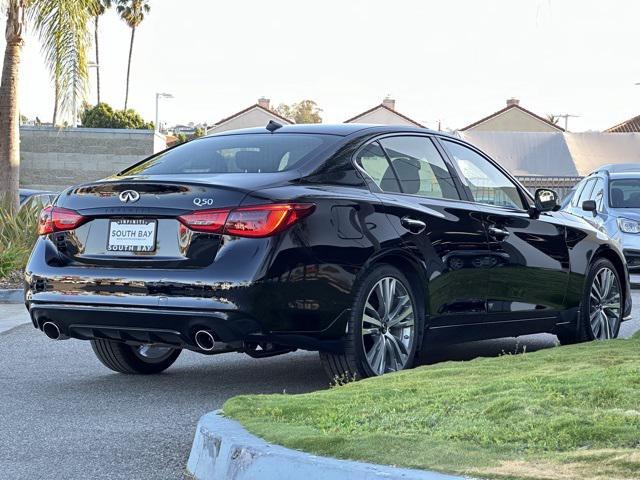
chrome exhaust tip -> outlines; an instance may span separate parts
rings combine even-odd
[[[55,323],[51,322],[45,322],[42,327],[43,333],[49,338],[53,340],[62,340],[70,338],[62,334],[59,328]]]
[[[216,343],[215,339],[212,332],[207,330],[199,330],[195,335],[194,339],[196,344],[201,350],[209,352],[214,350]]]

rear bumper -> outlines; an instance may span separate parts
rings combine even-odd
[[[213,331],[218,340],[224,343],[241,343],[252,336],[261,334],[260,327],[257,322],[236,313],[179,309],[142,308],[76,304],[30,302],[28,306],[34,327],[41,329],[43,324],[48,321],[55,322],[62,334],[72,338],[87,340],[99,338],[134,343],[157,343],[195,350],[199,350],[195,343],[194,338],[196,331],[204,329]]]

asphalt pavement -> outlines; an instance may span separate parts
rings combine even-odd
[[[58,342],[51,341],[29,324],[14,325],[26,317],[14,317],[13,324],[4,322],[11,327],[0,334],[0,480],[64,479],[69,480],[92,478],[114,480],[185,479],[185,467],[198,419],[205,413],[220,408],[227,398],[241,394],[268,393],[301,393],[327,388],[328,384],[315,353],[301,352],[259,360],[240,354],[227,354],[209,357],[185,351],[173,367],[158,376],[127,376],[113,373],[103,367],[95,357],[88,342],[71,340]],[[498,355],[510,352],[532,351],[556,346],[556,338],[550,334],[467,343],[434,350],[427,356],[425,363]],[[640,328],[640,293],[634,291],[634,319],[624,324],[621,335],[628,336]],[[22,315],[16,306],[0,305],[0,312],[6,317],[11,310]]]

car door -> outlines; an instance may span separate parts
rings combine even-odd
[[[565,239],[565,230],[561,220],[556,218],[554,213],[542,213],[538,218],[529,214],[529,197],[509,176],[480,152],[454,140],[443,139],[442,142],[459,171],[475,202],[482,204],[483,216],[488,236],[490,250],[493,256],[488,280],[487,307],[489,322],[512,322],[519,319],[542,319],[553,323],[558,311],[562,310],[569,276],[569,254]],[[527,330],[524,323],[516,327]],[[533,332],[540,327],[531,325]]]
[[[356,161],[372,181],[372,188],[381,201],[390,220],[400,237],[402,252],[420,260],[424,271],[425,285],[421,286],[425,291],[428,302],[429,327],[433,327],[482,322],[485,313],[487,281],[486,259],[488,254],[488,246],[482,220],[482,214],[475,204],[465,201],[458,179],[453,176],[434,141],[429,136],[413,135],[380,137],[369,144],[356,155]]]

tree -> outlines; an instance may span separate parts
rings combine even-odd
[[[100,72],[99,49],[99,20],[100,16],[104,14],[107,9],[111,8],[112,4],[112,0],[96,0],[97,6],[96,13],[94,17],[94,34],[96,73],[97,104],[101,104],[100,89]]]
[[[555,125],[557,125],[560,119],[558,116],[551,114],[547,114],[547,120],[551,123]]]
[[[28,20],[32,24],[41,41],[48,66],[59,65],[57,74],[59,90],[66,98],[67,92],[78,89],[86,79],[86,67],[83,49],[84,42],[82,34],[87,32],[85,20],[89,11],[88,6],[95,0],[3,0],[6,16],[5,36],[6,42],[0,87],[0,173],[0,198],[4,198],[12,210],[18,209],[19,164],[19,114],[18,110],[19,98],[19,79],[21,54],[24,43],[24,32]],[[48,54],[55,50],[58,54],[52,56]],[[70,29],[65,31],[63,25]]]
[[[117,7],[117,11],[122,19],[131,29],[131,35],[126,81],[126,86],[124,110],[127,110],[128,102],[130,78],[130,72],[135,32],[137,28],[141,23],[150,10],[149,0],[116,0],[118,4]]]
[[[21,114],[19,116],[19,123],[22,124],[26,124],[28,122],[28,118],[25,115]]]
[[[286,118],[290,119],[299,124],[310,123],[321,123],[322,119],[320,115],[322,111],[313,100],[303,100],[299,102],[291,105],[283,104],[278,105],[275,110],[278,114]]]
[[[32,21],[42,45],[42,51],[54,85],[54,106],[53,123],[56,125],[58,114],[68,112],[73,113],[78,98],[83,98],[87,89],[88,79],[87,54],[90,44],[90,37],[88,31],[88,22],[97,10],[97,0],[30,0],[27,12],[28,18]]]
[[[132,109],[124,110],[115,110],[109,105],[105,103],[101,103],[95,106],[85,105],[83,111],[80,116],[83,128],[104,128],[127,129],[144,129],[153,130],[154,126],[152,122],[146,122],[139,113]]]

